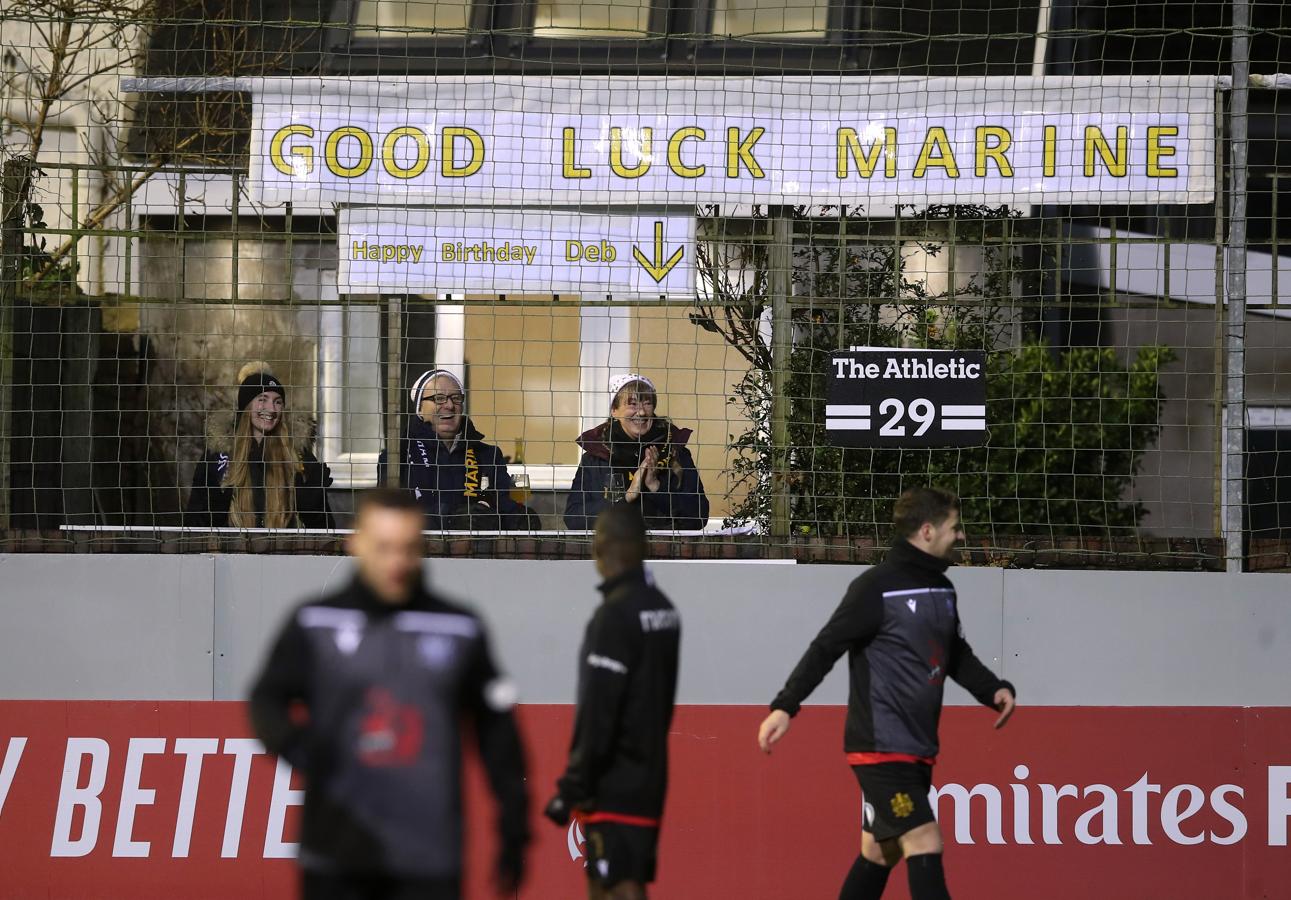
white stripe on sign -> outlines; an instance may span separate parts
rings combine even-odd
[[[871,430],[871,419],[837,419],[827,419],[826,424],[826,431],[859,430]]]
[[[986,414],[986,409],[984,405],[943,405],[941,413],[943,417],[984,417]]]
[[[827,405],[825,411],[826,417],[867,417],[871,415],[871,405]]]
[[[986,430],[986,423],[985,419],[943,419],[941,423],[941,429],[945,431],[963,431]]]

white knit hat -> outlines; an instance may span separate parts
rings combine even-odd
[[[450,371],[443,369],[435,369],[423,373],[414,383],[410,391],[410,396],[414,411],[419,411],[422,399],[422,394],[426,386],[439,377],[446,377],[452,380],[457,386],[459,392],[465,395],[465,389],[460,379]]]
[[[639,382],[646,385],[653,392],[657,392],[656,386],[652,380],[642,374],[631,373],[613,377],[609,383],[611,404],[622,389],[629,384],[635,382]]]

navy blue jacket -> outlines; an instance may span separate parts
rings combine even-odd
[[[997,677],[978,659],[965,638],[959,616],[957,593],[945,573],[949,563],[921,551],[905,540],[898,540],[885,560],[853,581],[837,610],[815,638],[770,707],[793,716],[843,653],[849,655],[849,706],[845,729],[846,753],[882,752],[934,758],[939,754],[938,730],[946,676],[963,685],[982,705],[993,706],[995,692],[1004,687],[1017,694],[1012,684]]]
[[[660,490],[653,492],[643,489],[638,500],[647,528],[653,530],[697,530],[706,526],[709,515],[709,502],[692,455],[685,445],[692,431],[670,426],[669,443],[682,472],[677,476],[670,469],[660,472]],[[597,516],[603,508],[624,499],[633,471],[612,462],[609,438],[611,423],[607,422],[579,436],[577,442],[584,450],[567,501],[564,517],[567,527],[573,530],[593,530]]]
[[[431,425],[414,416],[411,421],[401,464],[400,484],[416,494],[428,517],[427,527],[433,530],[537,530],[542,526],[538,515],[512,498],[510,493],[515,486],[507,470],[506,459],[499,448],[483,441],[483,434],[465,417],[457,439],[450,448],[441,441]],[[378,481],[384,481],[386,458],[383,450],[378,462]]]

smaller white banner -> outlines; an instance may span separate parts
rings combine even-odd
[[[342,211],[339,242],[339,288],[342,293],[574,294],[621,299],[663,296],[688,301],[695,295],[695,220],[692,216],[634,215],[507,209],[405,209],[360,206]]]

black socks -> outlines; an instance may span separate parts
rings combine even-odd
[[[871,862],[859,854],[842,887],[838,900],[877,900],[881,897],[891,871],[889,867]]]
[[[909,886],[913,900],[951,900],[946,884],[941,854],[923,854],[907,857],[906,862],[908,868]]]

